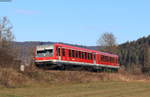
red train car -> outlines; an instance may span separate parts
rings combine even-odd
[[[36,66],[41,67],[53,67],[58,66],[62,67],[67,66],[80,66],[87,67],[93,69],[99,69],[104,70],[109,69],[117,71],[119,67],[118,58],[118,56],[114,54],[111,54],[97,51],[83,48],[67,45],[56,43],[57,44],[44,45],[40,45],[36,47],[35,54],[35,62]]]

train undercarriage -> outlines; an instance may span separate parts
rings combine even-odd
[[[86,65],[81,64],[75,65],[77,64],[72,64],[60,62],[53,63],[55,62],[47,61],[49,62],[36,62],[35,65],[39,68],[46,70],[64,70],[79,71],[83,71],[98,72],[118,72],[118,68],[112,68],[108,67],[96,66],[92,65],[94,66],[90,66],[85,64]]]

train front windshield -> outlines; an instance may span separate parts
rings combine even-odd
[[[37,47],[36,57],[52,57],[53,55],[53,53],[54,51],[52,46],[48,47],[43,46],[41,47]]]

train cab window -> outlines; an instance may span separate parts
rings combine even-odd
[[[52,57],[53,55],[53,49],[46,49],[44,50],[39,50],[37,51],[37,55],[35,56],[40,57]]]
[[[65,50],[66,49],[62,48],[62,56],[65,56]]]

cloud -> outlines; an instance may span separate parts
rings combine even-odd
[[[30,15],[34,15],[40,13],[38,11],[32,10],[19,9],[16,9],[15,12],[19,14]]]

